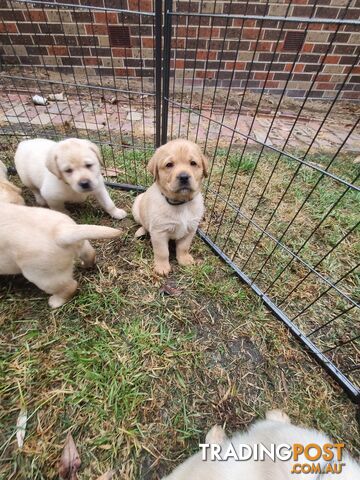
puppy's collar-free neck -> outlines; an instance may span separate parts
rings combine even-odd
[[[180,201],[173,200],[169,198],[162,193],[162,194],[169,205],[174,206],[178,206],[191,202],[195,197],[191,198],[193,199]]]

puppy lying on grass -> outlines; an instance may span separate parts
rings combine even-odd
[[[283,412],[275,410],[266,413],[266,420],[258,421],[245,433],[239,433],[230,439],[226,435],[222,428],[218,426],[212,428],[206,437],[205,444],[212,444],[215,448],[218,444],[221,450],[220,455],[221,460],[211,460],[208,448],[206,460],[203,460],[203,452],[201,451],[188,459],[179,466],[168,476],[162,480],[289,480],[293,479],[304,480],[351,480],[360,479],[360,465],[354,460],[345,454],[341,461],[337,459],[338,448],[333,447],[334,458],[328,462],[322,457],[315,461],[310,461],[300,450],[301,446],[305,449],[306,445],[314,444],[318,445],[324,453],[323,447],[327,444],[334,445],[324,433],[291,425],[290,420]],[[293,457],[287,460],[275,459],[275,461],[268,457],[263,461],[255,461],[253,457],[248,460],[239,460],[241,444],[253,447],[261,444],[270,449],[272,444],[278,446],[299,444],[298,459]],[[308,473],[303,473],[300,466],[305,464],[319,466],[320,472]],[[230,444],[234,447],[236,456],[223,460],[229,451]],[[340,463],[344,464],[341,473],[332,473],[334,468],[338,469]],[[312,456],[318,454],[318,450],[312,448],[309,452]]]
[[[135,221],[141,225],[134,236],[139,237],[149,232],[154,252],[154,264],[155,272],[161,275],[168,275],[171,269],[169,261],[169,240],[176,240],[176,256],[179,264],[184,266],[193,264],[194,260],[189,251],[192,240],[204,213],[204,207],[203,198],[200,191],[202,179],[207,176],[208,162],[198,146],[189,140],[178,139],[169,142],[157,149],[154,155],[150,160],[148,166],[149,171],[155,178],[155,182],[147,191],[136,198],[132,210]]]
[[[24,205],[24,200],[21,195],[21,189],[9,182],[7,176],[7,168],[0,159],[0,202],[11,203],[15,204]]]
[[[49,299],[49,305],[53,308],[59,307],[68,301],[74,294],[78,285],[73,276],[74,260],[79,257],[84,267],[92,267],[95,262],[95,252],[88,239],[114,238],[120,236],[121,232],[116,229],[104,226],[88,225],[78,225],[65,214],[42,208],[22,206],[0,203],[0,274],[9,275],[22,273],[28,280],[47,293],[52,295]]]
[[[57,143],[46,139],[37,139],[27,140],[20,143],[15,154],[15,163],[17,171],[22,181],[33,193],[39,206],[48,206],[52,209],[66,213],[65,202],[74,203],[83,203],[89,195],[94,196],[103,209],[112,217],[120,220],[126,217],[126,212],[116,207],[110,197],[105,185],[100,169],[101,155],[97,146],[88,140],[70,138]]]

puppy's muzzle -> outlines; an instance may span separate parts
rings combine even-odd
[[[82,190],[87,191],[92,189],[92,184],[89,180],[85,179],[81,179],[78,183],[79,186]]]
[[[189,175],[185,172],[181,172],[177,177],[178,180],[180,185],[185,187],[189,185],[189,183],[190,175]]]

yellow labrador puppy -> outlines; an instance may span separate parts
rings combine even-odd
[[[202,179],[207,176],[208,161],[196,144],[188,140],[178,139],[169,142],[156,150],[148,165],[149,172],[155,177],[155,182],[147,191],[136,198],[132,211],[136,222],[141,225],[134,236],[139,237],[149,231],[154,252],[154,264],[155,272],[161,275],[168,275],[171,269],[169,261],[169,240],[176,240],[176,256],[180,265],[190,265],[195,261],[189,252],[191,243],[204,212],[203,198],[200,191]]]
[[[15,204],[24,205],[24,200],[21,195],[21,189],[9,182],[7,176],[7,168],[0,159],[0,202],[12,203]]]
[[[101,155],[97,146],[88,140],[71,138],[58,142],[45,139],[34,139],[21,142],[18,147],[15,156],[15,163],[17,171],[23,183],[34,193],[37,203],[41,206],[48,206],[52,209],[66,213],[65,202],[76,203],[83,203],[89,195],[93,195],[104,210],[112,217],[120,220],[126,217],[126,212],[116,207],[110,197],[106,189],[100,169]]]
[[[104,226],[90,225],[78,225],[67,215],[47,209],[0,203],[0,274],[9,275],[22,273],[28,280],[47,293],[52,295],[49,299],[49,305],[53,308],[59,307],[69,300],[75,292],[78,284],[73,278],[73,272],[74,260],[79,257],[84,267],[91,267],[95,262],[95,251],[87,239],[115,238],[122,234],[119,230]]]
[[[226,435],[222,428],[218,426],[212,428],[207,435],[201,451],[188,459],[179,466],[168,476],[162,480],[295,480],[354,480],[360,478],[360,465],[346,454],[342,455],[344,444],[333,443],[324,433],[292,425],[288,416],[279,410],[267,411],[266,420],[257,421],[247,432],[237,434],[230,439]],[[256,460],[253,455],[255,448],[259,452],[263,446],[270,450],[272,445],[283,448],[279,450],[282,458],[272,458],[265,455],[264,460]],[[309,451],[310,457],[315,459],[321,447],[321,457],[311,462],[306,455],[306,446],[312,446]],[[308,471],[304,465],[314,465],[315,471]],[[343,458],[338,461],[338,454]]]

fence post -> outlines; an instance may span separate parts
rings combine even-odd
[[[162,72],[162,6],[163,0],[156,0],[155,3],[155,95],[156,95],[155,99],[156,113],[155,130],[156,134],[155,135],[156,149],[161,145],[161,108],[162,98],[161,94]]]
[[[170,61],[171,43],[172,21],[173,0],[165,0],[165,10],[164,33],[163,71],[162,99],[162,107],[161,144],[165,144],[167,141],[168,115],[168,107],[170,75]]]

